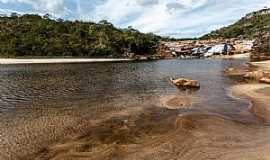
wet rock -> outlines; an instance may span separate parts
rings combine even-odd
[[[264,77],[260,79],[259,82],[262,83],[270,84],[270,78],[266,77]]]
[[[225,71],[230,72],[237,70],[236,69],[232,67],[227,68]]]
[[[181,78],[175,79],[171,78],[170,81],[171,83],[180,88],[189,89],[195,88],[196,89],[200,88],[200,85],[198,81],[189,79]]]
[[[264,74],[263,71],[255,71],[253,72],[249,72],[244,75],[244,78],[258,80],[262,78],[263,76],[264,78]]]
[[[259,70],[258,71],[250,72],[246,73],[244,76],[244,78],[250,79],[259,80],[263,78],[270,78],[270,72]]]
[[[233,68],[234,67],[230,67],[226,69],[225,68],[224,73],[228,76],[239,76],[243,77],[246,73],[247,71],[243,69]]]

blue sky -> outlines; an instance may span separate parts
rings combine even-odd
[[[180,38],[197,37],[216,29],[234,22],[246,14],[252,11],[261,9],[265,7],[270,7],[270,0],[0,0],[0,13],[9,13],[15,11],[19,13],[34,13],[43,14],[48,13],[56,17],[72,20],[77,19],[97,22],[103,19],[108,20],[118,27],[124,27],[131,26],[143,32],[152,32],[161,35]]]

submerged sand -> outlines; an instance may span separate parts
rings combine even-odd
[[[99,62],[119,62],[128,61],[132,61],[132,59],[89,59],[85,58],[77,59],[72,58],[60,59],[17,59],[7,58],[5,59],[0,59],[0,64],[43,64],[60,63],[82,63]]]
[[[150,159],[159,160],[177,159],[186,160],[214,160],[230,160],[234,159],[241,160],[255,160],[270,159],[270,141],[269,112],[264,112],[270,108],[269,99],[268,85],[260,85],[248,84],[233,87],[233,94],[239,96],[251,99],[254,103],[252,110],[258,117],[258,122],[254,123],[245,123],[236,121],[217,115],[202,113],[196,113],[184,115],[179,115],[177,108],[167,110],[163,108],[152,107],[142,108],[127,108],[117,112],[109,112],[99,117],[95,121],[76,116],[66,117],[58,124],[54,126],[49,126],[51,131],[54,127],[55,133],[53,137],[46,129],[48,126],[44,126],[39,135],[35,135],[31,137],[18,136],[15,131],[23,129],[15,127],[5,131],[4,134],[8,134],[11,139],[15,137],[20,137],[20,151],[15,145],[13,149],[13,158],[8,157],[0,157],[7,159],[63,160],[146,160]],[[190,104],[191,97],[177,97],[169,97],[167,103],[171,106],[181,106],[187,102]],[[41,125],[43,125],[41,117],[34,122],[23,123],[30,128],[40,128],[35,125],[39,120]],[[27,140],[37,140],[34,147],[27,144]],[[44,134],[48,133],[46,140],[39,140]],[[56,120],[47,121],[48,124],[55,124]],[[60,132],[65,133],[63,136]]]
[[[186,96],[180,95],[176,96],[174,95],[172,96],[165,96],[165,97],[161,99],[161,104],[162,104],[161,106],[167,109],[173,109],[171,110],[180,109],[187,108],[191,106],[192,106],[192,104],[195,100],[195,98],[190,96]]]

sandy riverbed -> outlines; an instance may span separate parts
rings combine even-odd
[[[135,113],[129,113],[129,120],[122,123],[120,115],[114,120],[103,123],[94,127],[95,130],[90,130],[83,136],[75,136],[72,138],[68,138],[41,151],[33,155],[26,158],[42,160],[52,159],[57,160],[67,159],[90,160],[107,160],[111,159],[142,160],[153,159],[157,160],[174,159],[189,160],[193,159],[200,160],[204,159],[226,160],[238,159],[239,160],[253,160],[270,159],[270,136],[270,129],[267,118],[263,123],[260,118],[265,118],[266,114],[260,111],[270,107],[268,103],[260,103],[268,101],[269,99],[263,99],[270,96],[269,92],[264,90],[267,85],[257,85],[255,88],[253,84],[249,85],[240,85],[233,88],[234,95],[245,97],[249,97],[254,103],[253,109],[258,110],[256,113],[259,117],[258,123],[243,123],[224,118],[222,116],[204,113],[195,113],[188,115],[178,115],[176,110],[172,110],[161,116],[158,122],[154,115],[159,114],[161,110],[157,108],[148,109]],[[112,129],[111,135],[100,135],[105,126],[107,126]],[[111,138],[119,140],[117,142],[111,143]],[[258,96],[263,96],[259,101]]]
[[[0,64],[43,64],[60,63],[82,63],[99,62],[119,62],[128,61],[132,61],[132,59],[82,59],[84,58],[78,59],[59,59],[19,59],[7,58],[3,58],[5,59],[0,59]]]
[[[252,110],[258,117],[258,122],[254,123],[244,123],[225,118],[219,115],[204,113],[196,113],[184,115],[178,115],[176,110],[172,110],[159,117],[159,122],[153,116],[161,113],[161,109],[153,108],[137,112],[129,113],[129,120],[122,123],[120,115],[115,120],[106,122],[95,126],[95,130],[91,131],[83,136],[75,136],[75,138],[68,138],[56,144],[44,149],[43,151],[27,157],[33,159],[52,159],[56,160],[69,159],[89,160],[96,159],[108,160],[111,159],[142,160],[153,159],[157,160],[174,159],[188,160],[193,159],[200,160],[204,159],[229,160],[233,159],[244,160],[253,160],[270,159],[270,139],[269,114],[268,109],[270,108],[269,101],[270,94],[268,85],[262,84],[248,84],[244,85],[238,85],[233,87],[233,95],[248,98],[252,100],[253,104]],[[111,126],[113,133],[110,135],[100,135],[100,132],[104,126]],[[118,142],[110,143],[111,138],[118,139]],[[173,100],[174,105],[174,99],[168,98],[168,104]],[[182,100],[178,98],[177,103]]]

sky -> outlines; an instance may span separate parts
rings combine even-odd
[[[9,14],[12,12],[16,12],[22,14],[28,13],[39,14],[44,14],[48,13],[55,17],[71,20],[80,20],[97,22],[101,20],[108,20],[116,26],[122,28],[130,26],[143,32],[151,32],[159,35],[180,38],[185,38],[198,37],[216,29],[233,23],[248,13],[254,11],[268,7],[270,7],[270,0],[0,0],[0,14]]]

